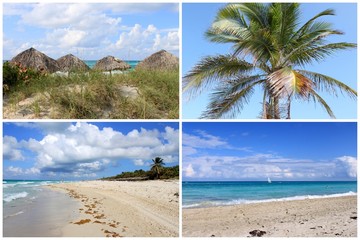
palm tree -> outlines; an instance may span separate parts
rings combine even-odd
[[[151,163],[151,171],[154,171],[156,174],[157,175],[157,179],[161,178],[160,177],[160,172],[163,165],[165,165],[165,163],[164,163],[162,158],[158,157],[155,157],[155,159],[152,159],[153,163],[152,165]]]
[[[206,111],[202,114],[202,118],[211,118],[234,117],[248,102],[256,86],[260,86],[263,92],[261,117],[274,119],[285,118],[290,118],[291,104],[292,99],[309,100],[320,103],[325,109],[330,117],[335,118],[334,113],[317,91],[325,90],[336,96],[338,89],[356,100],[357,92],[345,84],[331,77],[318,73],[306,70],[305,66],[311,63],[320,62],[328,56],[339,50],[355,48],[356,44],[343,42],[333,43],[328,43],[324,40],[331,35],[342,35],[340,31],[332,29],[331,24],[317,20],[323,16],[334,15],[334,11],[330,9],[324,10],[300,26],[300,3],[239,3],[237,4],[229,4],[220,9],[212,25],[207,31],[206,36],[210,41],[218,43],[232,43],[232,49],[231,54],[204,57],[184,78],[184,92],[189,91],[190,95],[196,94],[207,88],[215,87]]]

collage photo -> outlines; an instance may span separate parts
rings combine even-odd
[[[162,1],[26,1],[6,1],[1,2],[2,22],[2,118],[2,238],[103,238],[110,237],[175,239],[200,238],[237,238],[260,237],[266,238],[329,237],[357,238],[357,219],[358,85],[358,2],[310,1],[194,1],[190,0]]]

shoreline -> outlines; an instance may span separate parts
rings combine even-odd
[[[355,192],[349,191],[351,192],[334,194],[324,195],[310,195],[298,196],[290,197],[276,198],[257,200],[244,200],[238,201],[234,200],[227,202],[209,202],[205,201],[206,205],[205,206],[204,202],[188,204],[189,205],[182,205],[182,209],[190,209],[207,208],[233,206],[250,204],[263,203],[281,202],[288,201],[296,201],[305,200],[316,199],[333,198],[342,197],[353,196],[357,197],[357,193]]]
[[[77,210],[80,205],[78,202],[63,193],[51,190],[44,185],[33,200],[27,200],[19,199],[23,202],[19,204],[16,202],[12,203],[7,207],[3,209],[3,237],[61,237],[63,234],[62,229],[66,224],[77,216]],[[66,211],[63,210],[65,205]]]
[[[158,180],[156,181],[132,182],[92,181],[65,183],[47,186],[52,190],[66,193],[78,201],[81,205],[78,209],[78,217],[62,228],[62,237],[175,237],[179,236],[179,181],[166,181]]]
[[[250,232],[254,230],[264,231],[264,237],[357,237],[357,196],[343,196],[341,197],[335,197],[295,200],[243,204],[227,206],[218,206],[202,208],[183,208],[183,237],[247,237],[251,236]]]

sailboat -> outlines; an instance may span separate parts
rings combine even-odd
[[[271,180],[268,176],[267,182],[268,180],[268,183],[271,183]]]

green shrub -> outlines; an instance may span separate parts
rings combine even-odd
[[[36,79],[40,77],[41,73],[37,71],[30,68],[24,67],[20,64],[16,64],[16,65],[9,62],[5,62],[3,65],[3,87],[5,91],[8,91],[13,87],[17,85],[24,84],[28,84],[32,79]]]

